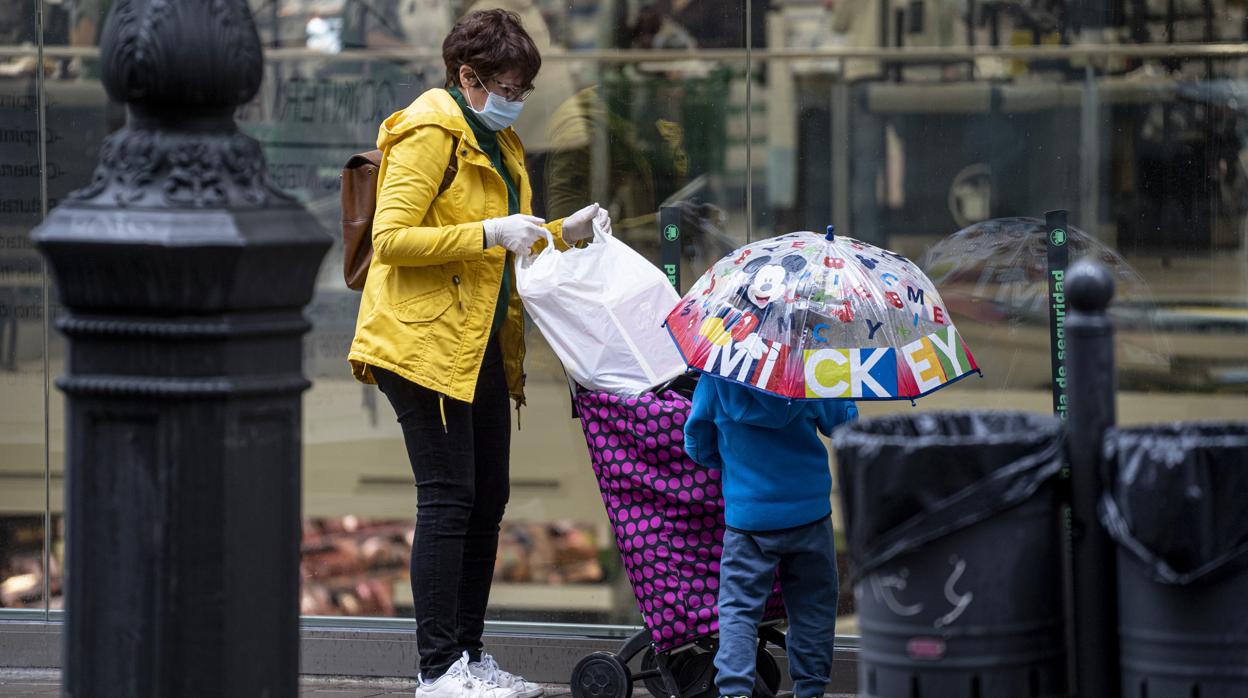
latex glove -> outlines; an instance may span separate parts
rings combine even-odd
[[[598,203],[594,203],[577,211],[564,219],[562,225],[562,236],[565,242],[570,244],[591,238],[594,234],[593,225],[594,219],[602,210]]]
[[[545,222],[542,218],[524,214],[516,214],[501,218],[488,219],[483,222],[485,248],[500,245],[515,254],[524,254],[529,252],[534,243],[543,237],[545,230],[541,227]]]
[[[601,208],[595,217],[593,222],[596,229],[597,230],[607,235],[613,235],[611,224],[611,219],[607,209]]]

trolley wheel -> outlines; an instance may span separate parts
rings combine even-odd
[[[760,648],[756,661],[756,678],[768,689],[770,696],[774,696],[778,693],[781,682],[781,672],[776,658],[765,648]],[[755,695],[760,695],[756,688]]]
[[[671,672],[676,681],[681,698],[714,698],[717,692],[715,682],[714,652],[698,652],[694,650],[687,650],[670,656],[669,663]],[[660,674],[645,679],[643,683],[648,691],[657,698],[666,698],[671,694]],[[641,665],[642,671],[657,670],[658,666],[656,653],[652,649],[648,649],[643,656]]]
[[[600,651],[587,655],[579,661],[573,670],[570,681],[573,698],[631,698],[633,690],[632,678],[628,667],[613,653]]]

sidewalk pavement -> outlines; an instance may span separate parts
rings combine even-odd
[[[415,682],[404,679],[366,679],[342,677],[301,677],[299,694],[300,698],[365,698],[406,696],[412,698],[415,688]],[[31,696],[54,696],[60,693],[60,672],[53,670],[26,670],[0,669],[0,698],[13,698]],[[563,698],[571,695],[568,686],[548,686],[545,694],[550,698]]]
[[[404,679],[395,679],[335,677],[305,677],[300,680],[300,698],[370,698],[407,696],[411,698],[415,689],[415,682]],[[53,670],[0,669],[0,698],[13,698],[29,696],[49,696],[58,695],[60,690],[60,672]],[[545,685],[545,698],[567,698],[572,694],[568,685]],[[649,698],[649,693],[639,687],[633,694],[640,698]],[[829,694],[824,698],[855,698],[850,694]]]
[[[415,688],[415,682],[404,679],[367,679],[343,677],[301,677],[299,694],[300,698],[365,698],[406,696],[412,698]],[[28,670],[0,669],[0,698],[13,698],[31,696],[54,696],[60,693],[60,672],[53,670]],[[563,698],[570,695],[570,688],[566,686],[546,686],[546,697],[551,698]]]

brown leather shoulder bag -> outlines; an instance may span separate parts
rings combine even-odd
[[[354,154],[348,160],[341,173],[341,200],[344,272],[344,278],[349,289],[360,290],[364,287],[373,252],[371,241],[372,226],[377,202],[377,178],[383,153],[380,149]],[[452,142],[450,158],[435,198],[445,192],[453,181],[458,169],[458,138]]]

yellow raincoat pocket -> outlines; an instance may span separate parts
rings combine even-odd
[[[395,306],[394,311],[395,317],[399,320],[406,323],[423,323],[436,319],[445,313],[450,307],[454,301],[454,295],[450,287],[445,286],[422,294]]]

